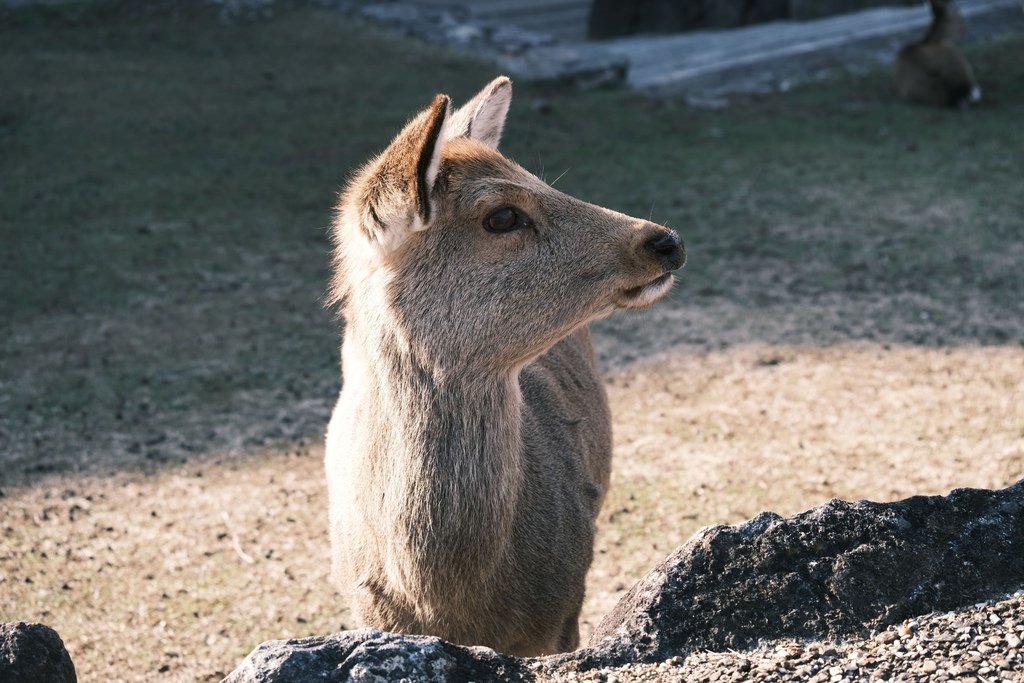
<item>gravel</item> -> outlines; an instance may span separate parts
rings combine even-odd
[[[649,683],[666,681],[707,682],[745,682],[804,681],[808,683],[853,683],[861,681],[956,681],[960,683],[1024,683],[1024,589],[1010,596],[951,612],[927,614],[864,637],[835,642],[784,640],[768,641],[754,650],[721,652],[698,651],[655,665],[633,665],[558,675],[546,680],[563,681],[602,681],[606,683]]]

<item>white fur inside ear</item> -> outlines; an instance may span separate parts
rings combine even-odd
[[[424,174],[426,190],[429,197],[435,184],[439,170],[444,146],[447,141],[457,137],[468,136],[494,148],[498,146],[511,102],[511,80],[504,76],[495,79],[462,107],[452,113],[449,103],[445,118],[431,151],[431,156]],[[426,229],[429,225],[417,214],[407,226],[412,231],[421,231]]]
[[[443,128],[434,146],[430,160],[425,171],[424,177],[426,184],[426,188],[428,195],[433,189],[439,171],[441,158],[441,152],[444,142],[449,138],[445,135],[445,131]],[[417,224],[421,221],[417,214]]]
[[[409,225],[409,229],[414,232],[420,232],[425,230],[429,227],[429,223],[424,222],[419,214],[417,213],[414,218],[413,222]]]
[[[481,102],[472,119],[469,136],[497,149],[502,134],[511,100],[511,82],[506,78],[493,83],[488,96]]]
[[[431,151],[431,157],[426,169],[424,176],[426,183],[426,188],[428,195],[432,191],[439,171],[442,151],[445,142],[453,136],[451,133],[451,124],[453,117],[449,103],[446,111],[445,118]],[[418,215],[412,226],[413,231],[425,230],[426,226]]]
[[[496,149],[500,141],[510,105],[512,92],[511,81],[504,75],[492,81],[473,98],[451,116],[449,128],[451,137],[467,136]]]

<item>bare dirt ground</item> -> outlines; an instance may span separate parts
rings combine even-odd
[[[19,84],[0,97],[0,200],[0,283],[0,621],[42,621],[62,634],[83,681],[215,681],[259,642],[354,627],[329,581],[322,435],[337,388],[337,324],[320,304],[328,266],[323,229],[342,174],[366,158],[443,82],[468,94],[492,77],[489,68],[374,32],[321,9],[299,10],[272,22],[228,26],[200,17],[170,32],[164,19],[26,15],[0,39],[0,78]],[[625,93],[554,92],[518,86],[506,147],[519,160],[570,171],[560,189],[640,216],[654,210],[682,233],[691,257],[675,293],[651,311],[596,322],[595,339],[615,417],[614,483],[602,515],[582,622],[583,640],[630,584],[703,525],[739,522],[767,509],[786,515],[834,498],[887,500],[967,486],[1000,487],[1024,477],[1024,298],[1020,124],[1024,87],[1019,39],[973,55],[986,80],[987,108],[968,114],[910,109],[891,102],[884,74],[743,102],[727,112],[696,112],[673,100],[647,101]]]

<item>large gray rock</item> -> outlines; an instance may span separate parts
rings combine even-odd
[[[787,636],[821,639],[854,634],[935,610],[951,610],[1024,588],[1024,480],[1001,491],[958,489],[947,496],[915,497],[892,503],[834,501],[787,519],[766,512],[741,525],[709,527],[701,531],[628,592],[601,624],[586,650],[537,660],[519,660],[485,648],[456,646],[435,638],[395,635],[369,629],[290,641],[272,641],[259,646],[225,682],[303,683],[315,681],[462,680],[531,680],[537,668],[548,674],[641,662],[657,662],[698,649],[716,650],[749,648],[759,640]]]
[[[403,636],[371,629],[364,629],[331,635],[292,640],[268,641],[258,646],[222,683],[329,683],[347,681],[362,683],[386,683],[405,680],[421,683],[446,683],[450,681],[527,680],[531,677],[521,659],[502,655],[484,647],[464,647],[448,643],[437,638],[422,636]]]
[[[915,497],[892,503],[834,501],[787,519],[766,512],[742,525],[709,527],[696,535],[629,591],[599,626],[590,642],[605,662],[658,661],[696,648],[720,651],[750,647],[760,639],[781,637],[832,638],[886,625],[934,610],[951,610],[1024,587],[1024,483],[999,491],[959,489],[944,497]]]
[[[75,668],[60,636],[50,627],[37,623],[14,622],[0,624],[0,681],[14,683],[77,683]]]
[[[519,77],[535,82],[542,83],[566,85],[585,90],[618,85],[625,81],[629,64],[627,58],[609,53],[598,45],[588,43],[576,45],[559,45],[534,49],[520,55],[506,57],[499,60],[503,68],[514,73]]]

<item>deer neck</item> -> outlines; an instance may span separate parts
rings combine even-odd
[[[444,590],[451,591],[451,579],[461,574],[467,588],[490,567],[498,566],[510,534],[523,482],[521,395],[516,371],[495,374],[461,372],[425,355],[388,326],[350,322],[345,333],[343,356],[346,390],[352,377],[360,408],[354,424],[363,437],[359,439],[363,477],[370,490],[366,499],[376,506],[382,500],[380,523],[387,526],[409,561],[418,581],[430,580],[429,573],[440,573]]]
[[[933,19],[926,34],[920,43],[931,44],[946,42],[954,42],[956,37],[956,32],[954,28],[953,19],[949,15],[947,10],[943,9],[938,11],[933,11]]]

